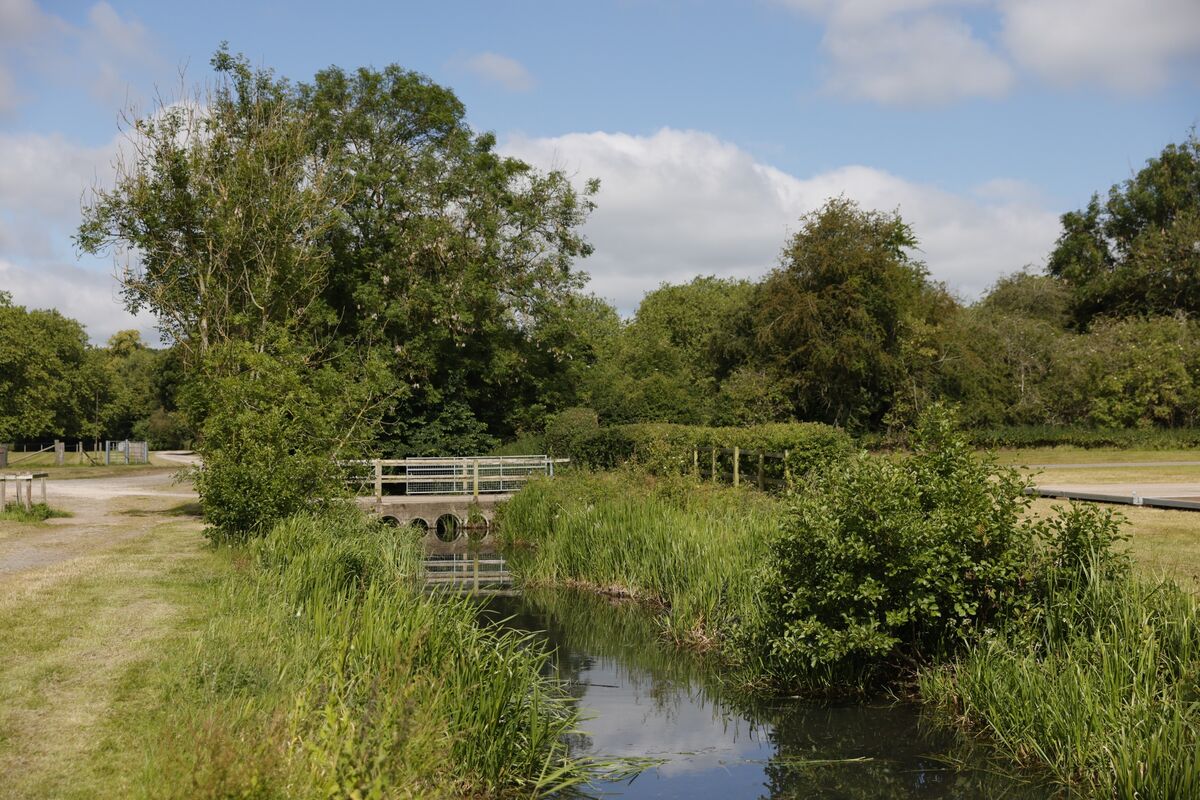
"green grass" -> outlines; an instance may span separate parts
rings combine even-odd
[[[558,685],[541,674],[546,655],[517,635],[483,630],[475,625],[475,608],[467,601],[425,597],[413,583],[419,564],[415,543],[354,513],[285,519],[261,542],[233,551],[233,569],[214,582],[207,626],[158,676],[159,696],[130,727],[146,757],[133,794],[161,797],[380,797],[543,794],[588,778],[592,767],[567,756],[566,734],[574,730],[578,718]]]
[[[737,627],[757,625],[761,612],[754,581],[765,557],[768,538],[779,518],[781,502],[749,489],[717,488],[685,478],[657,479],[628,472],[596,474],[573,470],[550,480],[534,481],[501,509],[500,527],[511,569],[528,585],[580,585],[662,606],[664,629],[675,641],[702,648],[711,647]]]
[[[1114,580],[1090,579],[1081,590],[1066,589],[1053,596],[1041,618],[984,641],[957,662],[922,673],[921,694],[947,714],[980,731],[1013,758],[1049,769],[1059,782],[1079,788],[1088,796],[1169,800],[1200,795],[1200,630],[1200,613],[1195,596],[1168,583],[1155,584],[1133,577]]]
[[[42,503],[33,504],[29,510],[25,509],[23,505],[16,503],[10,503],[0,510],[0,520],[24,523],[33,523],[40,522],[53,518],[67,518],[73,515],[69,512],[52,508],[46,504]]]

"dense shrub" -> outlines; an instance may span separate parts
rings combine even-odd
[[[544,444],[550,454],[557,456],[561,455],[565,456],[578,450],[580,441],[596,434],[600,428],[597,414],[593,409],[581,407],[572,407],[553,415],[546,424],[544,435]]]
[[[692,468],[694,449],[739,447],[744,452],[788,453],[791,471],[797,474],[848,455],[853,450],[853,440],[840,429],[819,423],[779,423],[740,427],[718,427],[683,425],[664,423],[641,423],[600,428],[590,435],[578,437],[567,455],[578,464],[595,468],[611,468],[633,458],[656,474],[684,473]]]
[[[771,615],[761,644],[770,672],[783,683],[814,673],[833,683],[864,683],[880,676],[880,667],[893,667],[905,660],[936,655],[967,641],[982,626],[1028,607],[1038,524],[1021,516],[1029,501],[1023,493],[1028,483],[1014,470],[1000,468],[976,456],[967,442],[952,431],[950,414],[937,407],[926,413],[914,437],[915,455],[898,463],[860,453],[818,476],[814,488],[797,499],[774,544],[764,605]]]

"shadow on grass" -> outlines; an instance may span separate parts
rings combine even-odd
[[[118,512],[122,515],[134,517],[166,516],[183,517],[190,517],[199,519],[203,516],[200,502],[190,501],[165,509],[129,509]]]

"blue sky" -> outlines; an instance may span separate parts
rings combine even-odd
[[[156,90],[172,98],[184,67],[189,83],[208,78],[208,58],[220,41],[295,80],[326,66],[402,64],[456,89],[475,128],[496,131],[505,151],[602,182],[600,208],[587,227],[597,255],[580,265],[593,275],[592,288],[629,312],[646,289],[702,273],[754,277],[769,269],[798,218],[830,196],[846,194],[868,206],[898,211],[915,226],[930,272],[969,300],[1000,275],[1042,261],[1057,232],[1057,216],[1125,177],[1200,120],[1200,2],[1185,0],[767,0],[748,2],[627,0],[610,2],[271,3],[51,2],[0,0],[0,285],[29,306],[56,306],[84,321],[96,340],[130,324],[150,330],[152,319],[132,319],[120,308],[110,262],[77,258],[69,242],[83,189],[110,179],[118,110],[130,100],[146,110]]]

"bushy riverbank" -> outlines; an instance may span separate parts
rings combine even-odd
[[[556,683],[541,675],[546,656],[515,635],[480,629],[472,603],[425,597],[412,579],[418,572],[416,543],[348,511],[286,519],[260,540],[236,552],[234,571],[213,588],[214,607],[210,624],[195,647],[178,653],[166,673],[163,705],[146,719],[146,795],[200,797],[367,797],[539,795],[585,778],[587,766],[567,756],[566,737],[578,720]]]
[[[631,470],[600,474],[578,473],[529,487],[509,503],[503,518],[513,569],[529,583],[581,585],[626,592],[662,607],[662,628],[677,641],[712,645],[761,691],[860,692],[884,686],[918,688],[923,698],[969,729],[982,730],[1014,760],[1042,765],[1060,782],[1117,797],[1176,797],[1196,795],[1200,719],[1195,688],[1200,665],[1195,599],[1170,584],[1153,586],[1133,578],[1120,552],[1119,520],[1096,507],[1067,508],[1051,519],[1029,518],[1023,478],[978,456],[944,419],[931,418],[917,440],[916,454],[900,460],[858,455],[808,478],[807,488],[786,502],[745,490],[720,489],[677,479],[655,479]]]

